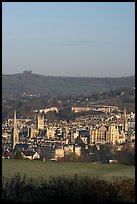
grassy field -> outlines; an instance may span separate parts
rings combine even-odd
[[[48,179],[54,176],[59,176],[72,177],[76,175],[76,173],[78,177],[85,176],[96,176],[108,178],[115,176],[123,176],[135,178],[135,167],[133,166],[122,165],[112,164],[101,164],[85,163],[81,163],[59,162],[50,161],[48,162],[40,161],[20,160],[11,160],[5,159],[3,160],[2,161],[2,176],[11,177],[17,173],[17,172],[21,174],[21,175],[25,174],[26,176],[34,178],[43,177],[44,179]]]

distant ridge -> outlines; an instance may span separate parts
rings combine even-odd
[[[74,77],[52,76],[46,76],[38,74],[34,74],[30,71],[23,71],[25,72],[21,73],[9,75],[2,74],[2,95],[3,97],[12,96],[22,95],[23,93],[28,94],[52,95],[64,95],[73,94],[77,95],[82,94],[84,95],[91,94],[102,91],[109,91],[110,89],[114,89],[122,87],[131,87],[135,86],[135,76],[121,77],[89,77]]]

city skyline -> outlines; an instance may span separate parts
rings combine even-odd
[[[130,76],[135,74],[135,3],[133,2],[81,2],[47,2],[17,2],[3,2],[2,6],[2,72],[5,74],[10,74],[21,73],[25,70],[30,70],[34,73],[45,75],[62,76],[71,76],[108,77],[113,77]]]

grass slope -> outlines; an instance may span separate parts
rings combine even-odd
[[[74,162],[76,163],[66,162],[50,162],[23,160],[12,160],[8,159],[10,160],[2,160],[2,175],[7,177],[11,177],[15,175],[18,171],[21,175],[25,174],[26,176],[35,178],[42,177],[45,179],[49,179],[50,177],[57,176],[74,177],[77,173],[78,177],[89,176],[96,176],[108,178],[115,176],[126,176],[130,177],[135,178],[135,167],[133,166],[122,165],[112,164],[102,164],[84,163],[80,163]]]
[[[45,76],[36,74],[28,73],[21,73],[23,74],[4,75],[3,73],[2,78],[2,92],[3,96],[12,95],[22,94],[24,92],[28,94],[40,94],[44,95],[48,94],[55,95],[59,94],[63,95],[70,94],[90,94],[101,91],[108,91],[111,89],[115,89],[121,87],[130,87],[134,86],[135,82],[135,77],[133,76],[127,77],[111,78],[107,78],[85,77],[57,77]]]

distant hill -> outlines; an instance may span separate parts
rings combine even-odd
[[[106,78],[88,77],[59,77],[47,76],[36,74],[31,73],[33,72],[29,72],[25,71],[25,72],[17,74],[10,75],[6,75],[2,74],[2,96],[4,97],[9,96],[13,96],[22,95],[23,93],[30,94],[52,95],[64,95],[73,94],[77,95],[81,94],[85,95],[87,94],[91,94],[102,91],[109,91],[110,89],[114,89],[122,87],[131,87],[135,86],[135,76],[124,77],[114,78],[110,78],[104,77]]]

